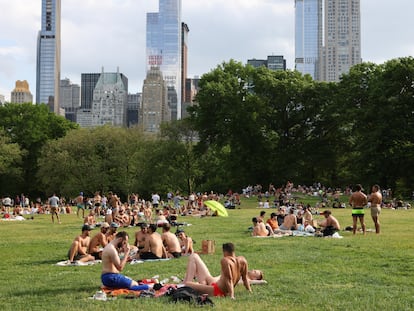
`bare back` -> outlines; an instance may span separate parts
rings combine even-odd
[[[166,249],[169,253],[181,253],[181,250],[180,243],[176,235],[170,232],[164,232],[162,235],[162,240],[164,245]]]
[[[94,253],[99,252],[101,247],[104,247],[108,244],[106,236],[101,232],[99,232],[92,238],[89,245],[89,249],[88,253],[90,254]]]
[[[355,191],[351,196],[349,200],[350,205],[351,205],[354,207],[364,207],[367,203],[367,196],[363,193],[360,191]]]
[[[116,249],[112,243],[109,243],[104,249],[102,253],[102,274],[107,273],[120,273],[120,271],[115,267],[120,265],[120,260],[119,255]]]
[[[221,274],[217,284],[222,291],[226,294],[230,294],[230,296],[234,296],[234,288],[242,278],[245,286],[250,291],[250,285],[248,281],[247,275],[248,265],[246,259],[242,256],[234,257],[236,256],[224,256],[221,261]]]

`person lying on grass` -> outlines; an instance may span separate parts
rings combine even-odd
[[[246,259],[242,256],[235,256],[234,249],[234,245],[231,243],[225,243],[223,246],[223,257],[221,260],[221,273],[218,277],[213,277],[205,264],[201,259],[198,254],[191,254],[188,261],[186,273],[184,280],[184,284],[196,290],[202,294],[207,294],[210,296],[229,296],[234,300],[234,287],[239,283],[243,283],[246,289],[250,292],[252,291],[250,285],[256,281],[262,281],[258,283],[264,283],[262,270],[254,270],[248,271],[248,265]],[[198,283],[194,282],[194,278],[196,278]]]

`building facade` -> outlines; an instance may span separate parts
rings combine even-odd
[[[76,84],[72,84],[70,80],[66,78],[66,79],[61,80],[60,87],[60,108],[64,109],[65,118],[73,122],[76,122],[76,115],[77,111],[80,107],[80,86]]]
[[[155,66],[160,69],[168,87],[176,93],[169,92],[177,97],[176,106],[171,106],[171,119],[180,119],[181,115],[182,77],[182,37],[181,6],[181,0],[159,0],[159,12],[151,13],[147,13],[146,36],[146,61],[147,73],[152,70],[151,68]]]
[[[14,90],[11,93],[11,103],[33,103],[33,96],[29,89],[29,85],[27,81],[26,80],[22,81],[18,80],[19,81],[16,81]]]
[[[256,68],[263,66],[266,67],[271,70],[286,70],[286,60],[283,56],[279,55],[272,55],[267,57],[267,59],[249,59],[246,63]]]
[[[5,96],[0,94],[0,106],[4,105],[5,103]]]
[[[108,73],[102,72],[93,92],[93,100],[91,112],[92,116],[92,127],[100,126],[108,124],[114,126],[126,127],[127,125],[126,119],[128,99],[128,79],[121,72],[120,74],[118,69],[116,73]]]
[[[326,81],[338,81],[343,73],[348,73],[351,67],[362,62],[361,53],[361,37],[360,14],[360,0],[325,0],[324,18],[325,24],[324,35],[323,60],[321,67],[321,71],[322,75],[321,80]]]
[[[152,67],[147,73],[146,79],[144,80],[142,96],[141,123],[143,130],[147,132],[155,133],[159,132],[161,123],[171,121],[171,112],[168,103],[168,87],[166,82],[163,77],[161,70],[157,67]]]
[[[139,123],[139,118],[140,108],[142,100],[142,95],[141,93],[138,93],[134,94],[128,94],[127,115],[127,127],[133,127],[138,125]]]
[[[61,0],[42,0],[42,12],[41,29],[38,34],[37,43],[37,57],[36,80],[36,103],[52,104],[54,113],[59,113],[60,72],[61,68]]]
[[[92,106],[93,100],[93,94],[96,84],[97,84],[100,77],[101,73],[82,73],[81,76],[81,108],[85,110],[90,110]],[[104,71],[103,67],[102,69],[102,73]]]
[[[361,38],[360,15],[360,0],[295,0],[295,69],[305,74],[310,74],[313,79],[321,81],[339,81],[341,75],[348,72],[351,67],[357,64],[361,63]]]
[[[320,59],[322,55],[323,35],[322,29],[323,23],[323,0],[295,0],[295,69],[299,71],[303,74],[310,74],[314,80],[320,80],[320,76],[319,72],[320,68]]]

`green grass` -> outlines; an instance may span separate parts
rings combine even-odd
[[[220,272],[221,244],[230,241],[236,244],[236,253],[247,257],[250,267],[264,270],[268,285],[253,286],[253,294],[249,294],[241,285],[236,288],[236,301],[225,298],[212,298],[218,310],[414,310],[414,210],[383,210],[381,216],[382,234],[368,233],[364,236],[342,231],[343,239],[328,239],[308,237],[287,237],[276,239],[258,239],[250,237],[248,230],[251,218],[259,213],[256,201],[251,199],[242,201],[241,209],[230,210],[228,218],[207,218],[183,217],[179,220],[194,224],[185,229],[197,242],[194,247],[199,251],[202,239],[214,239],[216,243],[216,254],[202,256],[213,275]],[[62,225],[52,224],[49,215],[42,215],[23,222],[0,222],[0,310],[11,310],[190,310],[195,307],[184,304],[170,304],[166,298],[152,299],[119,299],[103,302],[89,299],[100,287],[100,265],[81,267],[61,267],[53,265],[58,261],[64,260],[71,241],[80,232],[81,220],[74,215],[62,215]],[[175,275],[184,277],[187,258],[182,258],[165,262],[153,262],[126,266],[124,273],[136,279],[149,277],[158,274],[161,279]],[[344,228],[353,223],[348,208],[332,210]],[[372,220],[366,216],[367,228],[373,228]],[[135,228],[128,228],[131,237]],[[312,198],[301,198],[306,202]]]

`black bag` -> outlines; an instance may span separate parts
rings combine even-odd
[[[181,302],[179,301],[185,302],[194,303],[192,304],[203,306],[203,305],[214,306],[213,302],[207,295],[203,295],[194,289],[188,286],[182,286],[184,287],[176,288],[170,288],[166,295],[170,296],[173,302]]]

